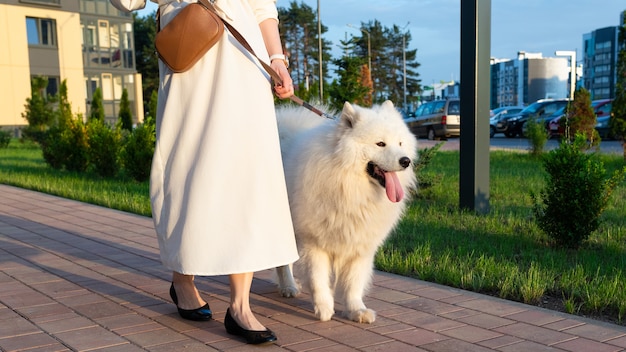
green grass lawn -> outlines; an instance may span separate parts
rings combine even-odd
[[[490,212],[484,216],[459,210],[459,153],[439,151],[424,171],[436,180],[433,187],[418,191],[418,196],[413,199],[403,219],[376,256],[376,267],[381,270],[469,290],[625,325],[626,305],[626,185],[622,183],[612,195],[610,204],[604,213],[602,225],[579,250],[560,249],[551,247],[547,238],[537,226],[533,218],[530,191],[538,192],[543,187],[545,175],[540,160],[525,153],[499,151],[491,152],[490,167]],[[150,212],[147,182],[139,183],[123,178],[114,180],[101,178],[90,174],[78,174],[54,170],[47,167],[37,146],[13,140],[8,148],[0,149],[0,183],[26,188],[148,216]],[[601,155],[602,160],[607,170],[615,170],[624,166],[621,156]]]

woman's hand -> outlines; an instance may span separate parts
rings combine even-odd
[[[274,90],[277,96],[282,99],[286,99],[291,97],[294,93],[294,89],[292,80],[290,75],[284,62],[280,60],[273,60],[270,65],[278,74],[282,80],[282,85],[276,82],[275,81]]]

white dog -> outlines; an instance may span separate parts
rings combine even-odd
[[[334,298],[345,304],[344,316],[354,321],[364,323],[374,322],[376,313],[363,304],[363,297],[371,282],[375,253],[402,216],[409,188],[416,186],[412,164],[417,152],[417,140],[407,127],[400,114],[389,100],[370,109],[346,103],[338,120],[325,119],[299,107],[282,108],[277,111],[286,180],[300,258],[294,265],[296,277],[311,294],[316,317],[323,321],[330,320],[334,313]],[[300,293],[289,266],[277,267],[278,283],[281,294],[287,298]]]

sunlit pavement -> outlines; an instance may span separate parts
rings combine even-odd
[[[0,184],[0,351],[165,351],[258,351],[260,347],[253,347],[225,333],[223,319],[229,300],[227,277],[197,278],[198,287],[211,306],[215,320],[208,322],[182,321],[168,296],[171,274],[161,266],[152,220],[144,217]],[[504,352],[533,351],[616,352],[626,350],[626,327],[561,313],[386,273],[375,272],[372,289],[364,301],[379,314],[374,324],[357,324],[338,316],[327,322],[320,322],[314,316],[308,295],[290,299],[279,297],[269,270],[256,274],[251,297],[253,309],[262,322],[278,334],[278,344],[262,347],[263,351],[443,351],[468,352],[499,351]]]

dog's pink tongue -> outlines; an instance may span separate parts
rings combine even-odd
[[[396,173],[394,172],[385,172],[385,176],[386,192],[389,200],[393,202],[398,202],[402,200],[404,196],[404,192],[401,185]]]

